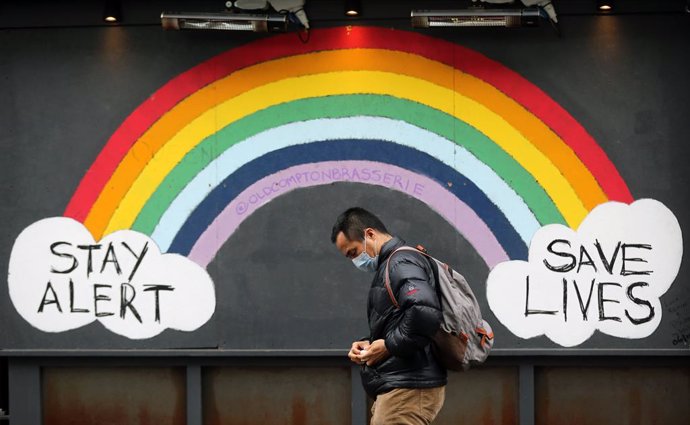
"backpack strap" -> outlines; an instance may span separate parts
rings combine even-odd
[[[425,256],[433,261],[435,259],[427,253],[425,248],[420,245],[415,248],[408,246],[403,246],[398,248],[391,253],[386,261],[385,274],[385,286],[389,296],[392,302],[396,309],[400,308],[399,304],[392,290],[390,282],[389,265],[390,261],[394,254],[400,251],[411,251],[416,252]],[[433,274],[433,268],[432,271]]]
[[[488,343],[486,342],[494,338],[494,333],[488,331],[482,327],[476,327],[475,330],[477,334],[482,335],[481,340],[481,347],[485,347],[483,346]]]

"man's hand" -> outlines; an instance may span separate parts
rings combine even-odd
[[[353,363],[362,364],[363,362],[361,358],[362,350],[366,350],[370,345],[369,341],[356,341],[352,343],[351,351],[348,354],[348,356]]]
[[[374,340],[363,352],[360,348],[359,360],[363,365],[364,363],[368,366],[372,366],[386,359],[390,355],[385,345],[385,341],[382,339]]]

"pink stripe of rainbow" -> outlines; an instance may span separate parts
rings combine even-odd
[[[509,256],[483,220],[467,205],[430,178],[393,165],[367,161],[325,161],[291,167],[263,178],[248,187],[227,205],[196,242],[189,255],[190,259],[203,267],[207,266],[224,243],[247,217],[259,208],[277,197],[296,189],[332,183],[315,180],[308,180],[298,185],[287,186],[279,183],[289,182],[292,177],[304,173],[318,172],[334,168],[363,169],[381,169],[406,181],[415,183],[408,188],[408,194],[422,201],[438,213],[449,223],[458,230],[477,251],[487,264],[490,269],[500,262],[509,260]],[[403,191],[394,185],[389,185],[382,181],[374,182],[367,183]]]

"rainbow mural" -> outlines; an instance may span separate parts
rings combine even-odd
[[[566,111],[534,85],[506,67],[462,46],[411,32],[371,27],[340,27],[313,31],[308,44],[304,45],[292,33],[256,41],[214,57],[171,80],[134,111],[114,133],[84,177],[63,214],[84,223],[96,239],[119,229],[132,229],[151,236],[163,251],[184,254],[205,268],[246,217],[271,200],[299,188],[345,181],[388,187],[419,199],[451,223],[474,247],[489,267],[510,259],[526,259],[530,239],[543,224],[560,223],[575,228],[595,206],[610,200],[633,202],[627,186],[602,149]]]

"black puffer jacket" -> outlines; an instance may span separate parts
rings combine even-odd
[[[400,306],[400,310],[395,308],[385,287],[385,271],[387,259],[395,249],[404,245],[404,241],[395,237],[383,245],[378,256],[378,269],[372,282],[368,298],[368,315],[370,331],[370,342],[382,338],[391,356],[373,367],[363,366],[361,373],[362,381],[366,392],[372,397],[395,388],[431,388],[445,385],[447,381],[447,371],[438,363],[431,350],[430,339],[439,328],[442,318],[439,302],[433,284],[433,272],[427,259],[420,254],[409,251],[398,252],[392,258],[390,264],[390,277],[392,289]]]

